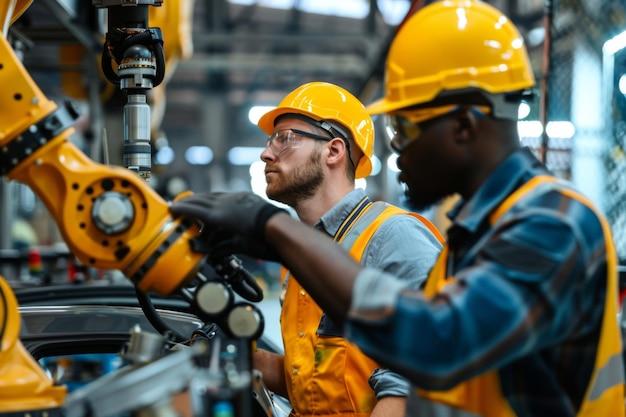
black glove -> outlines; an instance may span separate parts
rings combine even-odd
[[[176,216],[183,216],[197,219],[210,228],[220,228],[242,236],[252,238],[260,242],[264,242],[265,234],[265,224],[275,214],[286,211],[267,202],[259,196],[249,192],[227,193],[215,193],[195,194],[172,203],[169,210]]]
[[[230,233],[218,229],[207,238],[206,243],[210,252],[209,257],[210,261],[222,259],[232,254],[244,254],[259,259],[282,263],[280,255],[269,245],[265,243],[261,243],[255,240]]]

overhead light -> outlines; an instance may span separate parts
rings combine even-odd
[[[257,5],[261,7],[280,9],[285,10],[293,8],[294,4],[294,0],[261,0],[263,1],[255,0],[229,0],[230,3],[242,5]]]
[[[190,185],[186,178],[181,177],[177,176],[172,177],[167,179],[165,184],[163,188],[167,195],[172,198],[176,196],[185,191],[190,189]]]
[[[258,161],[251,163],[249,168],[250,180],[250,184],[251,188],[254,193],[263,197],[263,198],[267,198],[266,193],[266,183],[264,170],[265,168],[265,163],[259,160]]]
[[[530,48],[535,47],[543,43],[545,39],[546,35],[546,31],[544,27],[540,26],[532,29],[527,33],[528,45]]]
[[[378,0],[377,6],[382,16],[384,21],[388,24],[392,25],[396,25],[400,24],[407,14],[409,10],[410,6],[410,2],[393,0]]]
[[[263,147],[246,147],[238,146],[230,149],[227,154],[227,157],[230,164],[238,166],[247,166],[252,164],[256,162],[260,162],[260,155],[266,149]]]
[[[602,49],[603,53],[608,55],[612,55],[616,53],[622,49],[626,47],[626,31],[624,31],[604,43]]]
[[[618,85],[619,87],[620,92],[624,95],[626,95],[626,74],[622,74],[619,79]]]
[[[299,0],[296,5],[302,12],[326,15],[336,16],[355,19],[364,19],[368,14],[370,9],[368,0],[343,0],[339,1],[335,0]]]
[[[379,174],[381,170],[382,166],[382,164],[379,158],[374,155],[373,155],[371,159],[372,163],[372,171],[370,175],[371,176],[375,176]]]
[[[547,123],[546,132],[548,137],[557,139],[571,139],[575,134],[575,128],[572,122],[566,121],[552,121]],[[540,121],[520,121],[518,124],[518,132],[521,138],[540,138],[543,132],[543,128]]]
[[[173,162],[175,157],[175,153],[173,149],[169,146],[162,146],[157,152],[155,156],[155,163],[159,165],[168,165]]]
[[[573,137],[576,130],[572,122],[566,121],[553,121],[548,123],[546,128],[546,132],[550,138],[556,138],[569,139]]]
[[[543,129],[542,125],[540,121],[521,121],[517,124],[519,136],[527,138],[534,137],[539,137],[543,134]]]
[[[189,164],[194,165],[208,165],[213,159],[213,151],[209,147],[205,146],[190,146],[185,152],[185,159]]]
[[[276,107],[274,106],[255,106],[251,107],[248,113],[248,117],[250,121],[253,125],[257,125],[260,118],[266,113],[274,109]]]
[[[529,104],[526,102],[522,101],[518,109],[518,119],[523,119],[527,117],[530,113],[531,108]]]
[[[260,2],[252,0],[229,0],[230,3],[244,5],[248,5],[257,4],[262,7],[284,10],[295,8],[303,12],[317,14],[343,17],[347,18],[362,19],[368,15],[370,9],[368,0],[341,0],[343,1],[332,0],[264,0]]]
[[[400,172],[400,170],[397,165],[397,161],[398,155],[394,154],[393,154],[389,156],[387,160],[387,165],[389,169],[393,172]]]

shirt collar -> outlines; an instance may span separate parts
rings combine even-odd
[[[343,222],[366,195],[365,191],[359,188],[352,191],[345,196],[334,206],[320,218],[320,219],[314,226],[315,229],[324,231],[331,236],[335,236],[339,228]]]
[[[475,232],[487,216],[507,197],[522,184],[534,176],[547,173],[547,169],[537,160],[528,148],[522,148],[511,155],[493,172],[470,199],[460,201],[447,215],[454,223],[452,227],[462,227],[471,233]]]

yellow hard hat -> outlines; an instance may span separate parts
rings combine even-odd
[[[269,135],[273,133],[276,118],[284,114],[299,114],[320,122],[337,122],[341,124],[340,128],[349,129],[352,138],[363,154],[356,165],[355,178],[362,178],[368,176],[372,170],[372,164],[371,159],[373,154],[374,140],[374,127],[371,119],[364,106],[356,97],[346,90],[334,84],[323,82],[311,82],[298,87],[287,95],[276,108],[263,115],[258,122],[258,126]]]
[[[475,89],[491,94],[520,91],[532,87],[535,83],[534,77],[522,36],[508,18],[495,8],[481,1],[463,0],[446,0],[433,3],[420,10],[407,20],[393,40],[387,58],[385,74],[385,97],[367,106],[369,114],[389,113],[400,109],[430,102],[443,92],[452,92],[459,90]]]

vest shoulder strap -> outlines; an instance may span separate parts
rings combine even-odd
[[[360,262],[360,260],[367,245],[377,230],[389,217],[400,214],[408,215],[415,218],[425,226],[435,237],[439,242],[443,244],[445,240],[442,234],[432,222],[422,215],[402,209],[384,202],[375,202],[373,206],[362,218],[363,222],[360,221],[355,227],[360,226],[358,231],[350,236],[353,241],[350,244],[350,248],[346,247],[352,256]],[[370,216],[366,217],[371,212]]]

